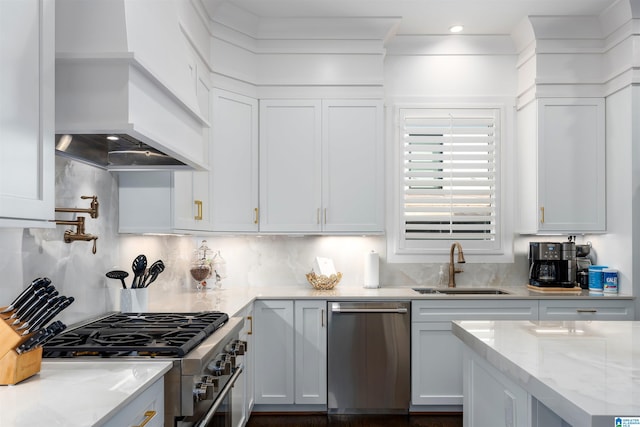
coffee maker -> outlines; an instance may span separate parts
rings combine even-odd
[[[538,287],[555,287],[572,288],[576,286],[576,250],[574,241],[566,242],[530,242],[529,247],[529,284]]]

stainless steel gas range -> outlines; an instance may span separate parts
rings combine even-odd
[[[118,360],[125,358],[132,361],[154,359],[173,360],[173,367],[165,376],[165,427],[178,427],[231,425],[231,388],[243,372],[243,355],[247,352],[246,343],[237,339],[243,323],[243,318],[229,318],[227,314],[213,311],[194,313],[113,313],[71,327],[45,344],[43,356],[50,358],[100,358]]]

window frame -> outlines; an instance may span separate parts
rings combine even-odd
[[[507,99],[498,100],[463,100],[445,103],[431,102],[408,102],[396,101],[388,115],[388,141],[389,139],[387,170],[388,181],[387,192],[389,199],[387,217],[387,261],[392,263],[409,262],[448,262],[450,245],[456,240],[425,241],[424,247],[409,248],[403,245],[404,209],[404,145],[402,139],[403,122],[401,124],[401,111],[407,109],[462,109],[466,110],[481,109],[489,109],[498,110],[499,122],[498,132],[500,136],[496,143],[496,201],[497,205],[496,216],[496,243],[494,248],[488,249],[465,245],[465,241],[461,240],[467,262],[472,263],[478,262],[509,263],[513,262],[513,213],[516,208],[513,203],[507,203],[508,200],[515,200],[513,181],[510,177],[514,177],[513,135],[515,102]]]

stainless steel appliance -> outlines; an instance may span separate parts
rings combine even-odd
[[[561,287],[570,288],[576,286],[576,251],[574,242],[569,241],[567,242],[530,242],[529,249],[529,284],[533,286],[542,287]]]
[[[243,368],[243,356],[247,350],[246,343],[237,339],[242,326],[242,318],[230,318],[224,313],[212,311],[195,313],[114,313],[76,325],[49,341],[44,347],[43,357],[58,358],[71,357],[85,359],[96,358],[119,360],[126,358],[133,361],[151,358],[173,360],[173,367],[165,376],[165,427],[178,427],[231,425],[231,388],[241,375]]]
[[[328,414],[365,413],[408,413],[410,401],[410,302],[328,302]]]

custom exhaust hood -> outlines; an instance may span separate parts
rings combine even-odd
[[[190,58],[187,51],[187,42],[180,28],[178,2],[147,0],[57,0],[56,5],[56,120],[56,154],[71,158],[109,170],[148,170],[171,169],[207,170],[206,130],[209,126],[207,118],[202,115],[196,92],[194,76],[189,73]]]

